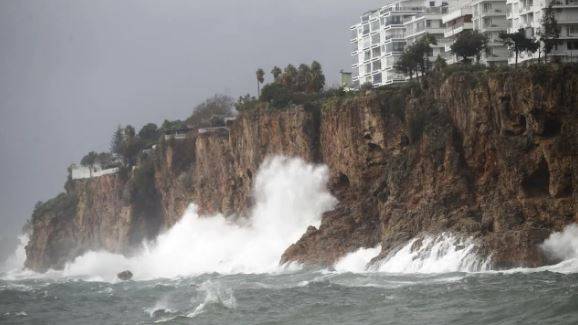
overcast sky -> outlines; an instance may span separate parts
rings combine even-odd
[[[361,12],[380,6],[382,0],[91,0],[0,0],[0,256],[9,248],[6,239],[14,238],[31,212],[35,202],[47,200],[63,190],[67,166],[92,150],[107,150],[112,132],[118,124],[132,124],[138,128],[148,122],[160,123],[165,119],[186,118],[196,104],[215,93],[224,93],[235,97],[249,92],[256,93],[254,72],[259,66],[270,72],[272,65],[308,63],[315,59],[322,63],[330,84],[337,83],[339,70],[351,66],[348,25],[356,23]]]

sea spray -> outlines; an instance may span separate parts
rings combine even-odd
[[[544,252],[554,259],[563,260],[575,259],[578,258],[578,225],[572,224],[568,226],[561,232],[552,233],[544,242],[541,246]]]
[[[29,241],[29,235],[25,233],[18,236],[19,243],[16,249],[12,255],[0,266],[0,271],[5,272],[12,272],[19,271],[24,268],[24,264],[26,259],[26,253],[25,248]]]
[[[125,270],[131,270],[137,280],[160,278],[170,278],[216,272],[223,274],[248,273],[267,273],[281,270],[279,263],[280,256],[288,246],[298,240],[309,226],[319,226],[322,213],[333,208],[337,201],[327,190],[328,171],[327,167],[308,164],[300,159],[291,159],[283,157],[275,157],[264,162],[257,175],[254,186],[255,205],[250,214],[250,218],[243,221],[235,221],[222,215],[216,215],[208,217],[199,215],[196,205],[191,204],[180,221],[168,231],[158,237],[156,243],[146,246],[141,253],[131,258],[104,252],[89,252],[66,266],[63,275],[95,280],[114,281],[116,273]]]
[[[348,254],[342,258],[336,263],[334,267],[335,271],[340,272],[362,273],[368,271],[368,266],[372,259],[376,257],[380,253],[381,249],[381,245],[376,246],[378,247],[372,248],[362,248],[352,253]]]
[[[574,273],[578,272],[578,225],[574,224],[570,224],[561,232],[556,232],[551,234],[543,243],[540,247],[548,257],[549,257],[553,260],[561,261],[557,264],[534,269],[541,271],[548,271],[562,273]]]
[[[197,305],[193,311],[185,317],[194,318],[200,314],[204,312],[207,307],[213,305],[222,307],[228,309],[235,309],[237,306],[237,302],[232,289],[224,286],[219,282],[208,280],[201,284],[198,290],[204,293],[203,301]]]
[[[447,233],[434,236],[427,235],[413,239],[392,252],[382,260],[373,264],[369,263],[378,256],[381,250],[380,246],[374,249],[362,249],[344,256],[335,266],[335,270],[339,272],[370,272],[393,273],[434,273],[457,272],[473,272],[487,270],[489,266],[489,261],[477,255],[475,241],[469,238],[463,238]]]
[[[445,233],[437,236],[427,236],[413,239],[400,249],[391,254],[382,261],[376,265],[378,271],[392,273],[435,273],[458,272],[473,272],[486,270],[489,266],[488,260],[484,259],[477,255],[475,241],[470,238],[462,238],[449,233]]]

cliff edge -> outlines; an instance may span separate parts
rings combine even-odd
[[[91,179],[68,181],[65,193],[36,208],[31,220],[32,235],[28,245],[26,266],[37,271],[63,267],[65,263],[89,250],[105,250],[129,255],[143,240],[152,239],[177,221],[189,203],[195,202],[204,214],[217,213],[243,215],[251,205],[251,189],[253,176],[265,158],[272,155],[298,156],[310,162],[327,164],[331,173],[329,189],[339,200],[338,206],[324,215],[319,229],[310,227],[300,240],[286,250],[281,262],[295,261],[312,265],[328,266],[347,253],[363,247],[382,245],[382,256],[416,236],[450,231],[456,234],[475,238],[479,244],[478,253],[492,258],[493,267],[538,266],[549,262],[538,246],[550,233],[578,220],[578,68],[574,66],[538,66],[520,70],[460,71],[434,74],[421,82],[351,93],[341,93],[308,103],[277,109],[266,103],[259,103],[242,111],[227,129],[195,134],[184,140],[162,142],[148,160],[130,171]]]

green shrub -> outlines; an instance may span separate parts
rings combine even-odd
[[[274,108],[279,108],[288,106],[293,96],[291,90],[287,87],[281,84],[277,83],[271,83],[273,84],[268,84],[264,86],[261,92],[261,98],[260,96],[261,101],[267,102],[271,104]]]

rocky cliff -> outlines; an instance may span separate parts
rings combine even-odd
[[[421,83],[329,97],[311,104],[276,110],[263,103],[242,112],[226,131],[221,130],[195,135],[188,140],[163,142],[150,159],[132,171],[81,181],[69,181],[66,193],[37,208],[32,218],[32,237],[27,249],[27,266],[35,270],[63,267],[64,263],[88,250],[101,249],[128,254],[141,240],[150,239],[176,222],[190,202],[196,202],[203,213],[243,214],[251,204],[251,184],[260,164],[267,156],[279,154],[301,157],[308,161],[327,164],[331,172],[329,187],[340,203],[334,210],[326,213],[319,228],[310,227],[299,241],[287,249],[281,260],[328,266],[345,254],[362,247],[374,247],[381,242],[384,256],[395,247],[420,234],[449,231],[477,239],[481,255],[491,256],[495,267],[518,265],[537,266],[548,262],[537,246],[552,232],[578,220],[578,69],[569,66],[514,71],[455,72],[450,75],[434,75]]]

